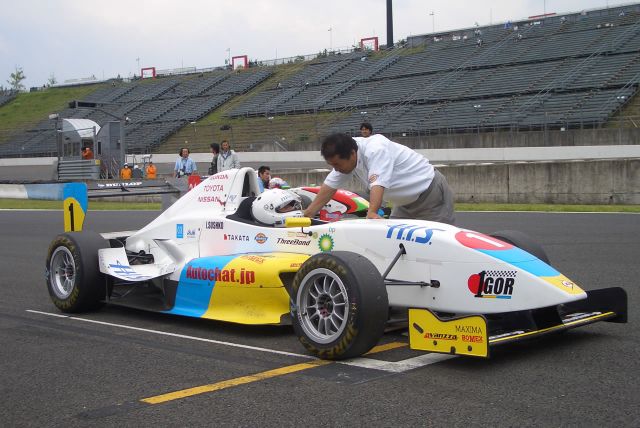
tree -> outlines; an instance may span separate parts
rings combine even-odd
[[[54,73],[51,73],[50,77],[48,79],[48,85],[51,86],[56,84],[57,83],[57,79],[55,77]]]
[[[15,71],[15,72],[10,74],[10,80],[7,81],[12,89],[17,91],[25,89],[24,85],[21,83],[26,77],[22,69],[16,66]]]

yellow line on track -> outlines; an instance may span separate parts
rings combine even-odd
[[[298,364],[279,368],[251,375],[236,378],[215,383],[182,390],[142,399],[140,401],[150,404],[159,404],[196,395],[220,390],[249,383],[305,370],[329,364],[332,361],[322,360],[316,360],[311,362]]]
[[[408,346],[408,344],[406,343],[396,342],[392,342],[390,343],[376,346],[364,355],[368,355],[395,349]]]
[[[155,396],[142,399],[139,401],[149,404],[160,404],[205,393],[217,391],[229,388],[289,374],[333,363],[333,361],[325,360],[315,360],[307,363],[302,363],[275,369],[251,375],[244,376],[215,383],[181,390]],[[377,346],[371,349],[366,355],[372,354],[385,351],[407,346],[407,343],[396,342],[392,342],[387,344]]]

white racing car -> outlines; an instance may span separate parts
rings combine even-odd
[[[88,231],[65,233],[52,240],[46,261],[48,290],[55,305],[64,312],[77,312],[95,309],[105,302],[173,314],[247,324],[293,324],[296,335],[309,352],[323,359],[342,359],[362,355],[373,347],[383,334],[391,313],[403,312],[408,323],[410,347],[424,351],[488,357],[491,346],[602,321],[627,322],[627,300],[623,288],[611,288],[586,292],[549,264],[543,249],[521,233],[505,231],[491,236],[445,224],[416,220],[371,220],[361,219],[326,222],[306,218],[286,217],[286,227],[268,226],[252,208],[255,202],[269,213],[274,201],[259,193],[255,171],[248,167],[213,175],[191,190],[145,227],[135,232],[96,233]]]

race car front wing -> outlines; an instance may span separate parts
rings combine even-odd
[[[435,313],[427,309],[409,308],[409,336],[411,348],[422,351],[489,358],[491,347],[530,339],[579,327],[600,321],[627,323],[627,295],[623,288],[616,287],[587,291],[587,298],[567,304],[531,310],[487,315],[473,315],[455,316]]]

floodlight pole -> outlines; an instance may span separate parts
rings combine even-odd
[[[393,13],[392,0],[387,0],[386,4],[387,20],[387,41],[386,48],[389,49],[393,48],[394,44],[393,29]]]
[[[54,113],[49,115],[49,119],[54,123],[54,127],[56,132],[56,139],[57,157],[58,163],[62,156],[62,138],[61,134],[62,132],[61,119],[58,113]]]

